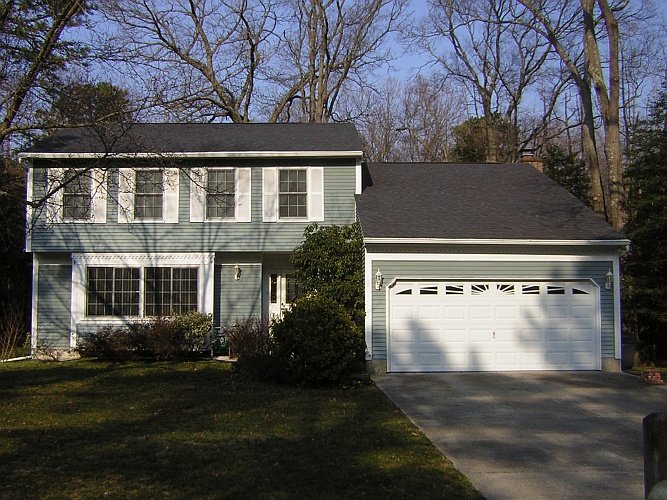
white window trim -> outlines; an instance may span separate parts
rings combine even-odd
[[[178,168],[142,167],[134,167],[132,168],[122,168],[118,169],[118,223],[178,223],[180,172]],[[159,170],[163,172],[163,203],[162,218],[151,219],[149,218],[136,218],[134,213],[135,205],[136,183],[136,171]]]
[[[99,223],[106,223],[107,213],[108,188],[106,170],[97,168],[93,168],[90,175],[91,189],[91,198],[90,217],[78,219],[64,217],[64,188],[60,187],[46,202],[46,206],[47,222],[52,223],[82,224]],[[46,183],[46,188],[47,192],[54,188],[63,179],[65,172],[68,168],[56,167],[58,168],[49,168],[45,171],[47,176]]]
[[[143,315],[144,298],[143,271],[140,271],[140,316],[125,317],[111,316],[86,316],[87,284],[87,275],[86,268],[91,267],[143,268],[150,267],[198,267],[198,311],[205,314],[213,314],[214,278],[214,253],[172,254],[161,253],[155,254],[104,254],[88,253],[86,254],[72,254],[72,277],[71,328],[73,332],[77,331],[77,325],[82,325],[86,327],[114,324],[124,324],[129,321],[149,319]]]
[[[288,166],[284,167],[268,167],[263,169],[263,222],[299,223],[321,222],[325,220],[324,197],[325,197],[324,168],[308,166]],[[306,193],[307,217],[279,217],[279,172],[284,170],[305,170],[307,181]]]

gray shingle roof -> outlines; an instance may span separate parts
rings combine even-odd
[[[560,240],[623,240],[623,236],[614,230],[597,214],[546,176],[527,164],[408,164],[368,164],[371,184],[357,198],[358,214],[365,238],[431,238],[476,240],[483,239]]]
[[[291,123],[287,124],[207,124],[146,123],[125,125],[122,129],[118,126],[60,129],[50,136],[37,142],[26,153],[132,153],[149,152],[162,153],[217,152],[280,151],[285,152],[308,151],[362,151],[361,140],[353,124],[338,123],[314,124]]]

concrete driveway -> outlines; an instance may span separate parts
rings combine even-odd
[[[495,373],[392,374],[373,377],[376,383],[483,494],[490,499],[601,499],[643,499],[642,418],[653,412],[667,412],[667,386],[649,386],[633,376],[619,373],[583,372],[513,372]]]

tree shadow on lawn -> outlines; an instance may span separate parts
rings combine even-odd
[[[85,362],[75,369],[76,364],[24,370],[24,383],[12,376],[8,388],[0,379],[1,394],[9,398],[0,437],[0,497],[153,497],[160,496],[210,498],[214,497],[277,498],[307,497],[328,498],[390,497],[395,498],[477,498],[475,490],[378,389],[370,385],[348,390],[337,388],[302,388],[244,381],[214,363],[104,365]]]

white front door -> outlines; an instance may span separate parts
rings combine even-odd
[[[267,287],[268,293],[268,314],[269,320],[273,320],[282,318],[283,313],[298,296],[298,286],[293,271],[283,269],[268,273],[268,283]]]

